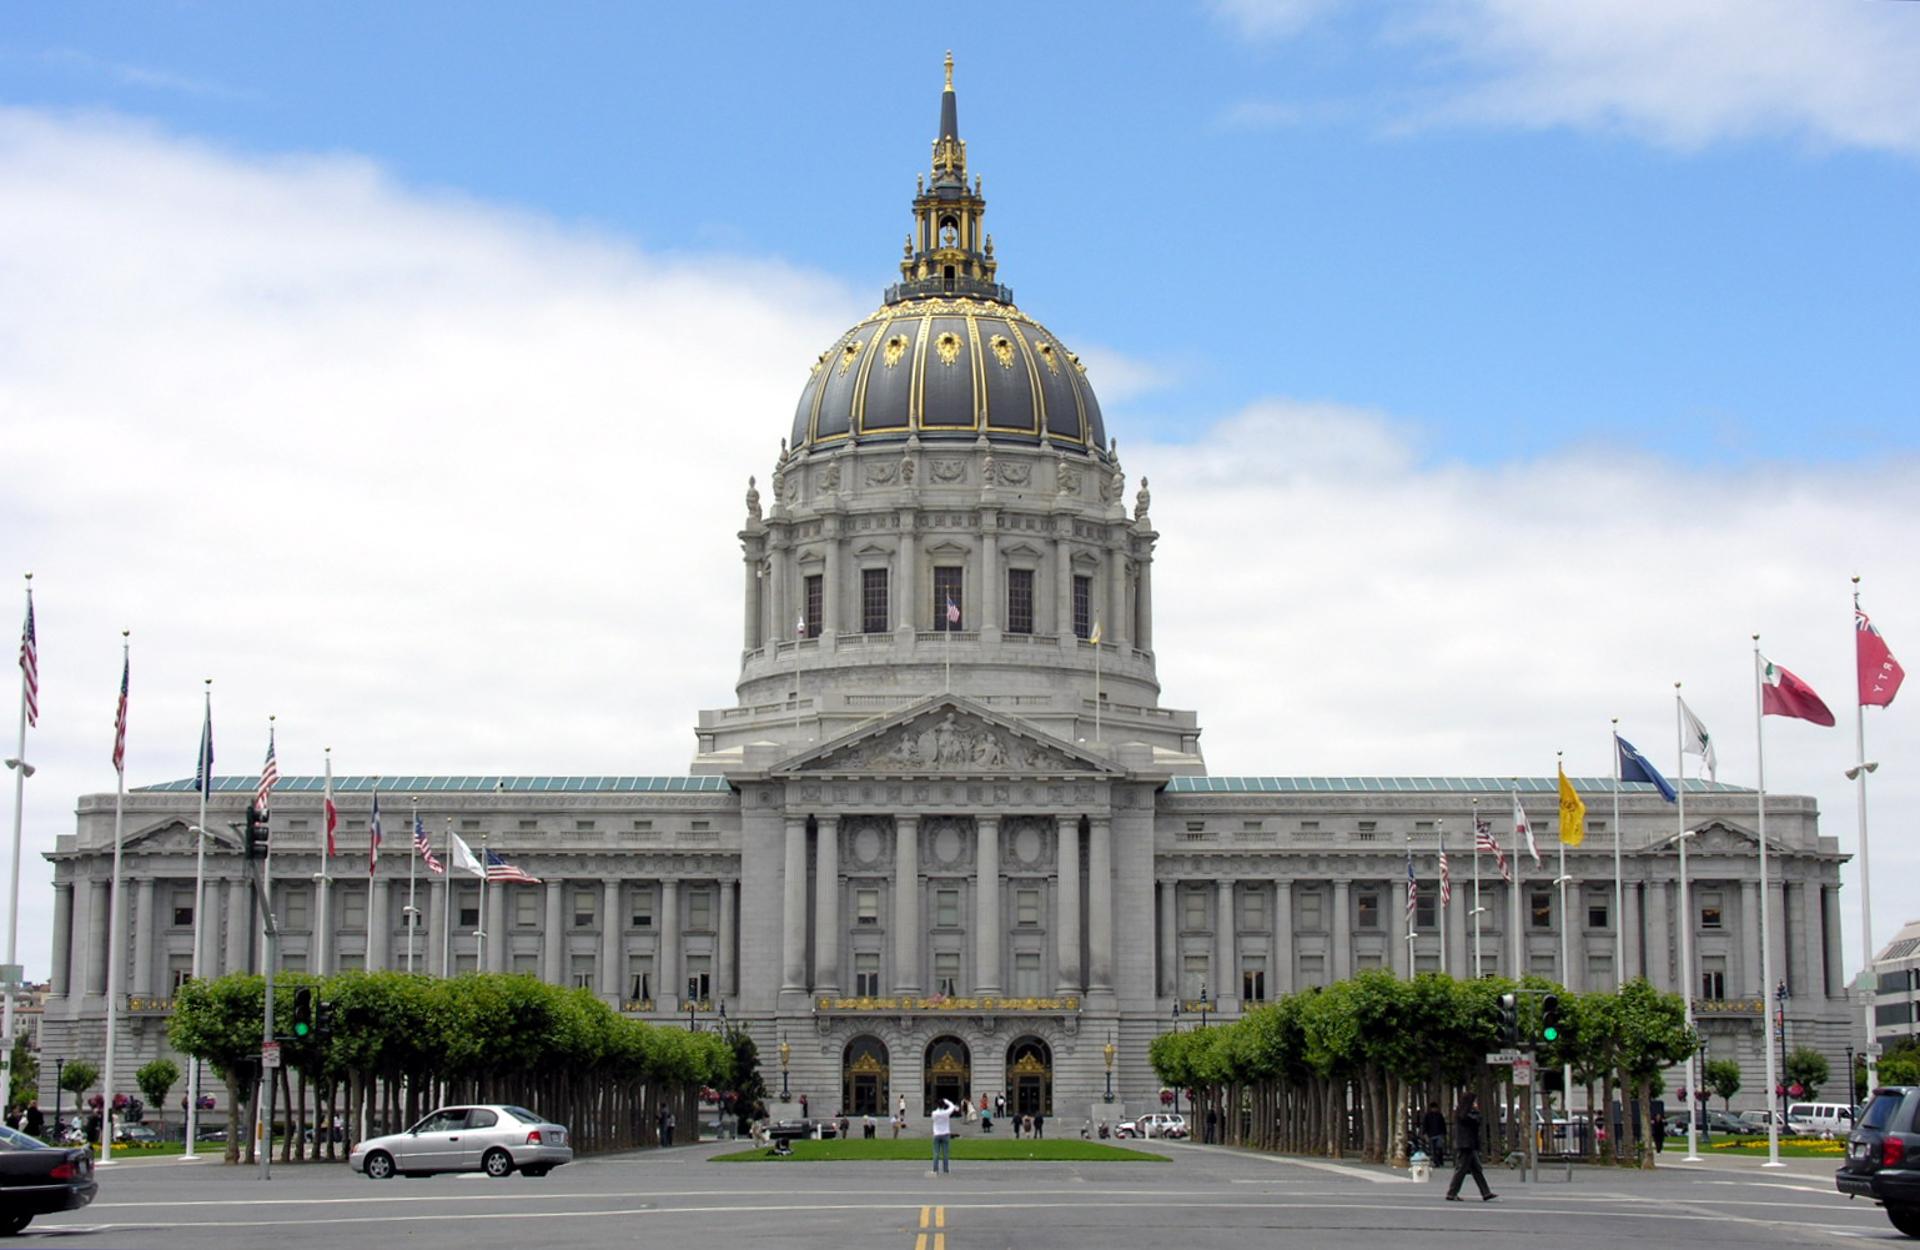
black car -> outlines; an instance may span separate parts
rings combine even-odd
[[[1920,1238],[1920,1123],[1916,1123],[1916,1113],[1920,1111],[1920,1086],[1876,1088],[1848,1139],[1847,1158],[1836,1174],[1836,1188],[1845,1195],[1874,1198],[1883,1206],[1896,1229],[1910,1237]]]
[[[97,1193],[91,1152],[84,1148],[54,1147],[12,1129],[0,1127],[0,1236],[12,1236],[22,1231],[35,1215],[80,1209],[92,1202]]]

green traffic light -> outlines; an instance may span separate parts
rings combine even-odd
[[[1559,1033],[1558,1028],[1551,1026],[1547,1026],[1543,1031],[1543,1039],[1549,1042],[1557,1041]]]
[[[294,1026],[293,1032],[296,1037],[306,1037],[310,1030],[309,1025],[304,1022],[297,1022]]]

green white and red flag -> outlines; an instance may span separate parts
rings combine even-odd
[[[1775,715],[1807,720],[1818,725],[1830,727],[1836,723],[1833,713],[1810,686],[1788,670],[1762,657],[1762,715]]]

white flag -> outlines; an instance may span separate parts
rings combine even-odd
[[[1513,814],[1517,839],[1516,848],[1516,860],[1520,840],[1524,840],[1524,846],[1537,868],[1542,864],[1533,836],[1533,832],[1522,807],[1518,793],[1516,790],[1513,794]]]
[[[454,866],[475,876],[484,876],[484,869],[477,857],[475,857],[467,844],[456,834],[450,834],[451,844],[451,855]]]
[[[1717,780],[1717,761],[1710,735],[1705,727],[1682,699],[1679,703],[1683,726],[1683,754],[1701,756],[1710,781]]]

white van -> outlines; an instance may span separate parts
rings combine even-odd
[[[1827,1139],[1848,1136],[1854,1127],[1854,1115],[1851,1107],[1835,1103],[1803,1103],[1790,1104],[1787,1115],[1788,1131],[1797,1135]]]

